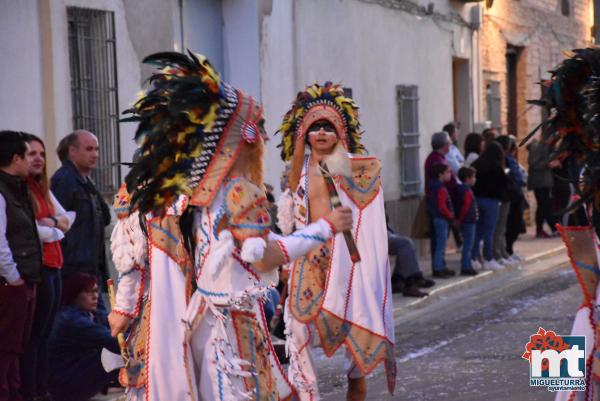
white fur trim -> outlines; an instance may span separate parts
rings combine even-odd
[[[117,222],[111,234],[111,251],[114,264],[117,271],[121,273],[126,273],[134,268],[133,247],[131,245],[130,238],[127,227],[128,225],[126,219],[122,219]]]
[[[212,278],[216,278],[220,269],[228,259],[235,248],[234,238],[229,230],[224,230],[219,233],[219,240],[215,242],[208,257],[203,267],[204,271]]]
[[[252,237],[245,240],[242,245],[241,252],[240,256],[244,261],[249,263],[253,263],[260,260],[264,257],[264,252],[267,244],[266,244],[265,240],[259,237]]]
[[[127,217],[118,221],[115,226],[111,235],[111,248],[113,261],[116,269],[119,273],[126,273],[133,269],[135,265],[145,265],[147,254],[147,240],[140,226],[138,212],[135,212]]]
[[[283,235],[288,235],[292,233],[294,226],[294,203],[292,195],[289,188],[282,193],[277,202],[277,215],[278,225],[281,230]]]
[[[131,236],[131,240],[133,244],[133,254],[135,263],[140,265],[144,265],[146,261],[148,252],[147,247],[147,239],[140,225],[139,212],[136,211],[130,215],[128,219]]]
[[[338,142],[332,153],[325,158],[325,162],[330,174],[334,176],[338,175],[346,177],[351,177],[352,173],[352,168],[351,164],[350,159],[347,152],[343,146],[341,142]]]

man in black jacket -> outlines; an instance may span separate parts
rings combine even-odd
[[[30,332],[35,303],[35,286],[39,282],[42,262],[40,242],[38,237],[34,215],[28,192],[27,179],[29,164],[27,155],[28,147],[24,133],[10,131],[0,131],[0,401],[21,401],[20,391],[19,358]]]
[[[106,278],[107,274],[105,254],[104,227],[110,223],[110,211],[90,177],[92,171],[96,166],[99,154],[98,140],[91,132],[83,130],[77,130],[61,140],[57,150],[62,165],[51,178],[51,191],[66,210],[72,210],[76,212],[76,218],[70,230],[66,234],[61,243],[64,258],[63,275],[68,275],[74,272],[86,273]]]

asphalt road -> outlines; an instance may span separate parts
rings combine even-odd
[[[368,378],[369,400],[459,401],[551,401],[555,396],[543,388],[529,388],[529,369],[527,361],[520,359],[525,345],[540,326],[561,334],[569,334],[573,317],[581,300],[581,292],[570,267],[554,266],[537,273],[520,270],[501,275],[475,288],[465,289],[442,298],[421,309],[409,312],[396,320],[396,355],[398,366],[398,380],[394,397],[387,394],[383,369],[378,369]],[[346,379],[343,373],[344,356],[339,354],[330,360],[318,355],[321,396],[324,401],[345,400]]]

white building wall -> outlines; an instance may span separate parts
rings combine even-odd
[[[194,52],[203,54],[209,59],[217,71],[224,71],[223,48],[223,9],[221,0],[188,0],[183,3],[184,37],[184,47],[188,48]]]
[[[0,129],[6,129],[24,131],[34,133],[40,136],[44,137],[42,97],[42,72],[43,64],[41,59],[38,2],[34,0],[0,0],[0,88]]]
[[[260,52],[261,68],[261,83],[262,101],[265,112],[266,123],[265,128],[271,139],[267,143],[265,162],[265,182],[273,184],[278,192],[281,173],[283,171],[284,165],[280,158],[280,150],[277,146],[282,138],[278,135],[273,136],[280,124],[283,116],[290,106],[300,86],[296,79],[296,66],[294,56],[294,0],[277,0],[273,1],[270,13],[263,15],[261,27],[262,31]]]

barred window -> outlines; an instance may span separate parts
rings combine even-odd
[[[396,88],[397,96],[399,131],[398,137],[400,154],[400,174],[401,196],[404,198],[418,195],[420,192],[421,180],[420,176],[419,143],[418,112],[418,87],[413,85],[408,86],[399,84]]]
[[[114,194],[120,182],[120,168],[119,129],[115,29],[113,12],[71,7],[67,7],[72,108],[73,114],[73,128],[89,130],[97,136],[100,150],[98,165],[93,172],[93,178],[103,194]]]
[[[500,83],[495,81],[490,81],[487,86],[486,100],[487,106],[487,118],[491,121],[492,127],[497,128],[501,128],[501,104],[500,87]]]

